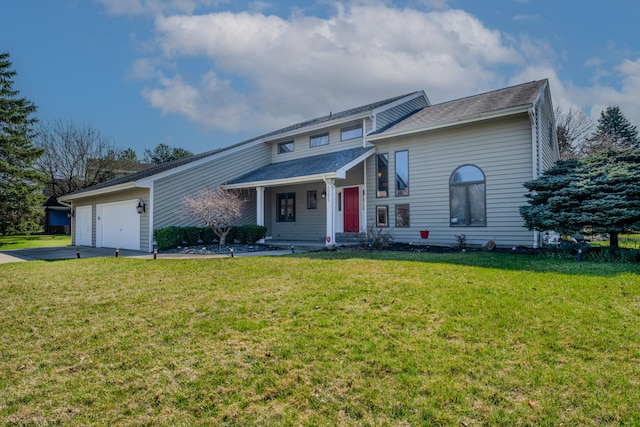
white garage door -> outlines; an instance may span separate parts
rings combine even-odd
[[[84,246],[92,246],[92,206],[80,206],[75,209],[75,245]]]
[[[129,200],[127,201],[117,202],[101,204],[97,205],[97,217],[96,246],[101,247],[140,250],[140,215],[136,211],[137,200]]]

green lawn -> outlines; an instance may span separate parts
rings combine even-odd
[[[0,250],[8,250],[21,249],[35,247],[67,246],[71,245],[71,235],[45,235],[35,234],[33,235],[24,235],[0,236]]]
[[[640,265],[598,264],[507,254],[320,253],[277,258],[257,257],[192,260],[142,260],[115,258],[0,264],[1,337],[0,348],[0,419],[7,425],[256,425],[260,426],[461,425],[640,425]]]

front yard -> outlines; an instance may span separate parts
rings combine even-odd
[[[36,247],[43,247],[66,246],[71,245],[71,235],[55,235],[33,234],[31,235],[22,235],[0,236],[0,250],[12,250]]]
[[[355,425],[640,425],[640,265],[588,263],[510,254],[319,253],[275,258],[262,257],[195,260],[141,260],[116,258],[0,264],[0,323],[3,328],[0,344],[0,418],[8,425]]]

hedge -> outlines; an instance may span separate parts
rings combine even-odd
[[[154,236],[158,249],[163,250],[174,248],[184,244],[189,245],[197,245],[201,241],[206,244],[210,244],[218,241],[218,238],[210,227],[183,227],[172,226],[154,230]],[[226,239],[227,243],[232,243],[237,241],[243,244],[255,244],[258,240],[263,239],[266,235],[267,227],[255,225],[234,226],[228,233]]]

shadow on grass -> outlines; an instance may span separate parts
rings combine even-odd
[[[532,252],[525,254],[521,253],[469,251],[417,252],[389,250],[367,252],[352,249],[344,250],[340,247],[336,250],[323,250],[290,256],[306,257],[317,259],[337,260],[342,259],[359,259],[415,262],[438,263],[483,268],[522,271],[529,271],[539,273],[554,273],[574,275],[584,275],[608,277],[618,276],[622,274],[633,274],[640,275],[640,264],[634,263],[577,261],[577,259],[564,259],[552,256],[544,252]]]

